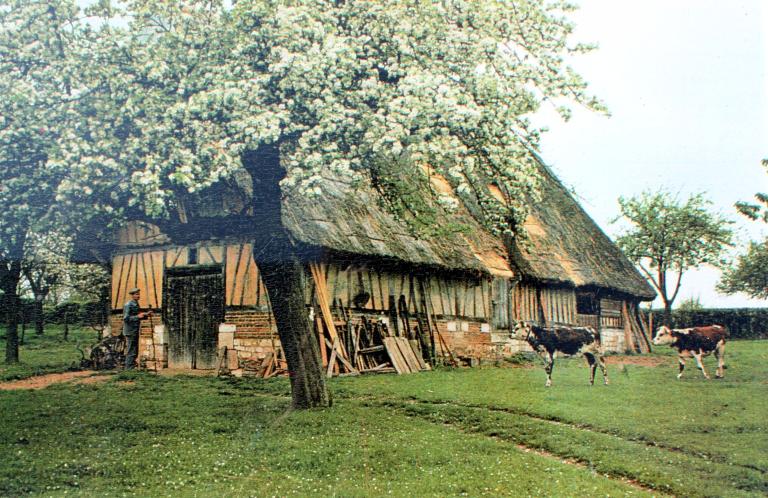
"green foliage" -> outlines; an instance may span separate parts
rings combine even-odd
[[[0,494],[100,496],[135,495],[218,496],[286,495],[317,496],[457,496],[595,496],[599,495],[760,496],[767,492],[768,442],[764,429],[764,389],[766,342],[738,341],[729,344],[726,359],[730,367],[724,380],[707,381],[691,370],[681,381],[675,380],[676,360],[669,348],[654,355],[633,357],[659,366],[625,365],[625,375],[616,375],[619,367],[609,363],[612,386],[588,387],[583,359],[558,359],[554,387],[546,390],[542,368],[461,369],[402,376],[392,375],[337,379],[331,384],[336,394],[332,409],[289,412],[288,381],[157,376],[143,373],[116,375],[105,383],[57,385],[42,391],[0,391],[0,409],[4,414],[0,437]],[[520,449],[518,445],[551,453],[551,457]],[[627,480],[652,489],[647,492],[628,485]]]
[[[718,284],[718,291],[728,294],[742,292],[754,298],[768,299],[768,237],[760,242],[750,241],[745,253],[738,256],[735,262],[724,270],[721,280]],[[755,198],[761,204],[740,202],[736,203],[737,210],[745,216],[753,220],[761,220],[768,223],[768,193],[756,193]],[[762,165],[768,170],[768,160],[763,160]]]
[[[728,294],[742,292],[754,298],[768,299],[768,239],[761,242],[750,242],[745,253],[738,256],[734,265],[725,269],[717,287],[718,291]]]
[[[677,307],[677,310],[684,311],[694,311],[703,309],[703,305],[701,303],[699,298],[694,298],[692,297],[687,299],[680,302]]]
[[[669,192],[661,191],[655,193],[647,191],[634,198],[619,198],[621,215],[616,221],[621,219],[631,225],[615,241],[632,262],[636,264],[657,290],[666,306],[671,306],[675,299],[681,286],[682,276],[685,271],[706,264],[719,267],[725,264],[722,258],[724,250],[732,244],[732,230],[729,226],[732,222],[709,210],[711,203],[701,194],[692,195],[683,202]],[[668,273],[677,274],[676,283],[672,284]]]
[[[670,326],[674,328],[685,328],[695,326],[704,326],[714,324],[719,324],[728,328],[731,339],[763,339],[768,338],[768,308],[741,308],[729,309],[725,308],[707,309],[683,309],[679,308],[672,311]],[[660,310],[654,310],[654,314],[658,316]]]
[[[735,204],[738,211],[743,215],[753,220],[761,220],[764,222],[768,223],[768,193],[757,192],[754,197],[757,203],[752,203],[740,201]],[[768,159],[762,160],[762,165],[768,173]]]

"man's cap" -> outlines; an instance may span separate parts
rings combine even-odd
[[[128,294],[134,294],[140,292],[140,289],[138,288],[131,288],[128,292]]]

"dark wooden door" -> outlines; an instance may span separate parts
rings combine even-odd
[[[164,305],[164,320],[168,334],[168,362],[170,368],[215,369],[219,324],[224,321],[224,279],[221,266],[208,266],[167,269],[165,277]]]

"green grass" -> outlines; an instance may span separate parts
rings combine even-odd
[[[81,346],[90,346],[96,342],[96,333],[93,329],[74,326],[69,327],[68,341],[63,341],[63,325],[46,325],[44,335],[36,337],[33,327],[28,326],[24,338],[24,344],[19,347],[19,363],[11,365],[4,363],[6,343],[4,325],[0,332],[0,381],[20,379],[42,374],[66,371],[79,365],[81,354],[76,348],[78,342]]]
[[[0,496],[76,496],[461,496],[596,496],[601,495],[762,496],[768,493],[768,429],[765,415],[768,342],[729,342],[727,379],[707,382],[693,368],[682,381],[677,381],[675,359],[665,352],[661,367],[610,366],[611,386],[586,386],[587,372],[581,360],[557,360],[553,388],[545,389],[542,368],[495,368],[448,370],[405,376],[376,376],[333,380],[334,406],[327,410],[290,411],[287,379],[272,380],[165,377],[142,373],[121,373],[102,384],[53,386],[41,391],[0,391]],[[549,453],[555,457],[522,450],[522,446]],[[652,490],[647,493],[628,481]]]

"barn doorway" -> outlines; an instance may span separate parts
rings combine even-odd
[[[221,265],[203,265],[166,269],[164,284],[163,320],[166,326],[168,337],[168,367],[188,369],[215,369],[219,324],[223,322],[225,301],[223,269]]]

